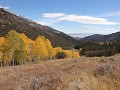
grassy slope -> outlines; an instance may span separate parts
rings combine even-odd
[[[25,65],[12,67],[13,66],[9,67],[0,68],[0,90],[120,90],[120,54],[110,57],[100,57],[102,58],[96,57],[91,58],[81,57],[80,59],[62,60],[53,61],[41,62],[38,64]]]

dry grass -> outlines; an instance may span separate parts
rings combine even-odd
[[[120,54],[110,57],[100,57],[102,58],[97,57],[93,57],[89,58],[85,57],[81,57],[80,59],[73,59],[59,60],[55,60],[51,61],[41,62],[38,64],[32,64],[19,66],[11,67],[13,66],[8,67],[0,68],[0,90],[120,90]]]

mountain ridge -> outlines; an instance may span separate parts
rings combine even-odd
[[[52,44],[54,47],[59,46],[63,47],[64,48],[69,48],[74,46],[78,41],[72,37],[62,32],[57,30],[50,27],[39,24],[36,22],[32,20],[26,18],[19,15],[17,15],[13,13],[2,8],[0,8],[0,36],[4,36],[11,30],[15,30],[19,33],[24,33],[25,35],[33,40],[34,40],[40,35],[42,35],[49,39],[52,43]]]
[[[89,36],[94,35],[94,33],[73,33],[69,34],[69,35],[75,38],[77,37],[78,38],[83,38]]]
[[[120,31],[118,32],[106,35],[99,34],[95,34],[84,38],[79,39],[80,42],[85,42],[89,41],[94,42],[107,42],[116,41],[120,41]]]

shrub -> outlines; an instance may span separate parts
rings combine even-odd
[[[56,54],[56,58],[59,59],[63,59],[67,57],[66,53],[64,52],[59,52]]]
[[[111,56],[115,54],[116,54],[116,50],[114,49],[107,49],[105,50],[100,50],[88,51],[87,51],[83,54],[88,57],[92,57],[97,56],[97,57],[106,56]]]
[[[120,79],[120,73],[118,69],[114,66],[110,65],[104,65],[99,67],[95,70],[94,75],[97,76],[97,75],[104,76],[108,76],[112,78],[116,78]]]

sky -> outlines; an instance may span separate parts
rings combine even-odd
[[[120,0],[0,0],[0,8],[4,8],[10,10],[10,11],[27,18],[35,21],[40,24],[49,26],[57,30],[64,32],[68,34],[77,33],[86,33],[103,34],[107,34],[114,33],[120,31]]]

